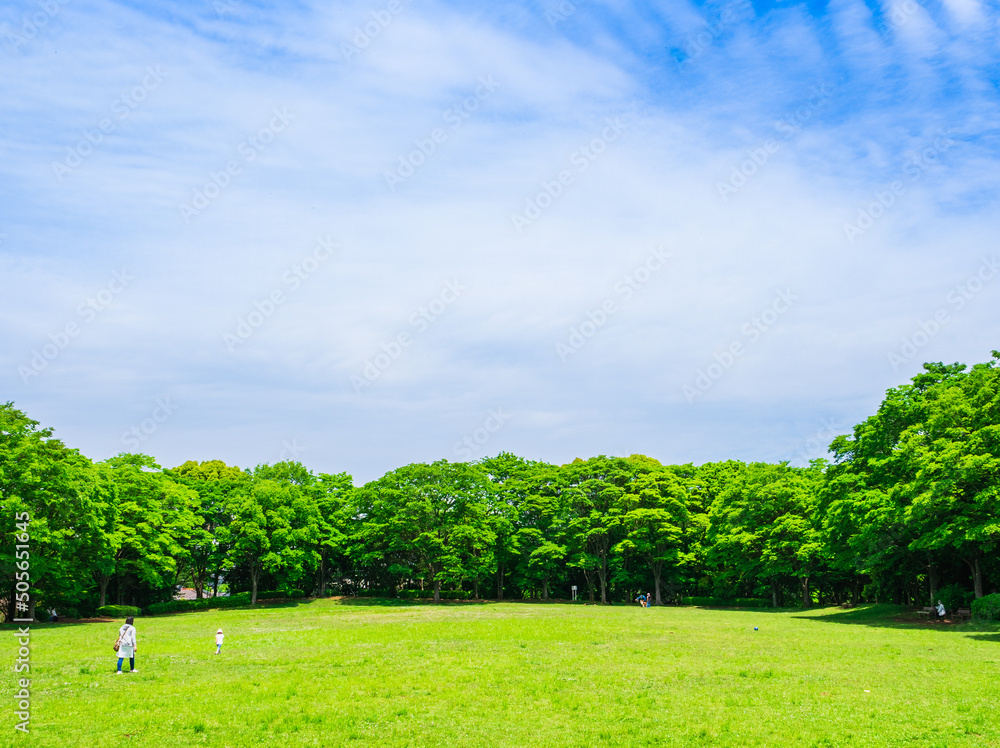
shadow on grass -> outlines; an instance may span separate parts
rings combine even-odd
[[[480,605],[495,604],[495,600],[482,599],[478,600],[442,600],[436,603],[429,599],[413,599],[358,597],[342,597],[338,598],[332,598],[342,605],[347,605],[367,607],[406,607],[434,605],[439,606],[443,605],[458,606]]]
[[[11,631],[16,630],[21,627],[25,627],[29,626],[33,630],[79,626],[94,624],[99,624],[124,622],[124,618],[118,619],[102,619],[68,619],[62,620],[57,623],[53,623],[45,621],[35,621],[28,623],[0,623],[0,630],[5,631]]]
[[[982,633],[980,634],[967,634],[968,638],[980,640],[985,641],[1000,642],[1000,633]]]
[[[815,615],[801,614],[792,617],[819,622],[869,626],[887,628],[901,628],[931,630],[940,632],[970,635],[973,632],[997,632],[1000,628],[1000,624],[974,621],[961,623],[953,622],[947,619],[943,621],[930,621],[925,617],[920,616],[913,608],[898,605],[880,604],[868,604],[845,610]],[[991,633],[975,637],[1000,641],[1000,635]]]

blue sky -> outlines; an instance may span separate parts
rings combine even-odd
[[[0,394],[94,459],[140,450],[166,465],[217,458],[244,467],[287,458],[364,481],[411,461],[474,459],[503,450],[558,463],[592,455],[644,453],[670,463],[736,459],[805,462],[877,407],[886,388],[908,381],[924,361],[982,361],[995,347],[1000,278],[997,242],[998,8],[995,2],[664,3],[564,2],[469,4],[428,2],[260,3],[243,0],[167,3],[50,0],[6,3],[0,13],[0,79],[6,105],[0,112],[0,289]]]

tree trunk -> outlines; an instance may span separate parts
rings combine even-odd
[[[260,569],[255,569],[251,568],[252,586],[252,591],[251,604],[255,604],[257,602],[258,586],[258,582],[260,573]]]
[[[937,591],[937,587],[939,576],[937,566],[931,559],[930,554],[928,554],[928,561],[927,565],[928,571],[929,599],[928,604],[932,606],[936,604]]]
[[[199,600],[203,599],[203,583],[200,579],[196,579],[194,583],[195,585],[196,599]]]
[[[983,596],[983,576],[980,563],[980,555],[978,549],[974,558],[973,569],[973,577],[975,598],[978,599]]]
[[[213,594],[213,598],[218,597],[218,592],[220,577],[220,575],[217,571],[214,577]]]
[[[110,575],[100,574],[99,577],[99,587],[100,591],[99,598],[99,607],[102,607],[106,605],[107,589],[110,579]]]
[[[852,605],[857,606],[860,601],[860,576],[855,575],[851,593],[852,593]]]
[[[326,560],[325,555],[321,554],[319,567],[318,571],[319,575],[318,594],[321,598],[326,597],[326,568],[325,570]]]
[[[588,587],[588,596],[591,603],[595,602],[595,592],[593,580],[593,575],[592,571],[588,571],[585,567],[581,567]]]
[[[547,601],[549,599],[548,590],[548,581],[546,577],[543,581],[543,592],[542,599]]]
[[[434,602],[440,602],[440,580],[436,579],[434,581]]]
[[[658,568],[655,564],[653,568],[655,596],[655,605],[660,606],[662,605],[661,596],[661,586],[662,568]]]
[[[607,566],[605,554],[602,553],[600,565],[598,571],[601,590],[601,604],[607,604],[607,587],[606,583],[607,575]]]
[[[476,577],[473,581],[474,589],[473,594],[474,592],[474,596],[473,599],[477,600],[479,599],[478,584],[478,577]]]
[[[497,599],[501,601],[504,599],[504,589],[503,580],[504,576],[503,565],[502,563],[498,563],[497,578]]]
[[[801,578],[802,604],[804,608],[809,608],[811,602],[809,592],[809,576],[805,576]]]
[[[778,607],[778,587],[776,582],[772,581],[772,595],[773,607],[776,608]]]

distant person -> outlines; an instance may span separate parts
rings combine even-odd
[[[215,640],[217,648],[215,653],[216,655],[220,654],[224,639],[224,635],[221,628],[216,632]]]
[[[652,600],[652,593],[647,593],[646,596],[646,606],[647,608],[651,606]]]
[[[55,623],[59,622],[58,621],[58,615],[56,609],[55,610],[54,608],[50,610],[50,622]]]
[[[936,607],[938,617],[943,619],[946,614],[946,610],[941,601],[939,600]]]
[[[127,657],[130,661],[130,672],[134,673],[138,672],[135,666],[135,654],[137,650],[137,643],[136,630],[134,626],[134,617],[130,616],[120,630],[118,643],[119,645],[117,667],[117,674],[122,674],[122,668],[123,660]]]
[[[645,607],[645,595],[642,593],[640,593],[636,600],[639,603],[641,607]]]

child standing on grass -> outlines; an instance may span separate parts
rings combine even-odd
[[[215,654],[220,654],[224,639],[224,635],[221,628],[217,631],[215,639],[217,648]]]

